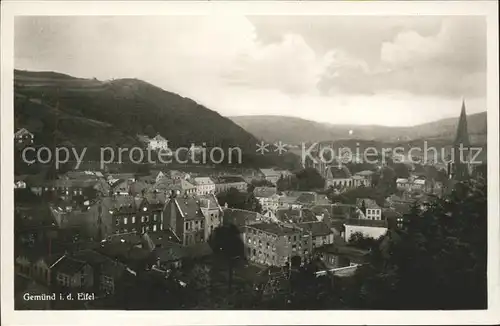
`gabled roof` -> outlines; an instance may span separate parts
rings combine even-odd
[[[331,166],[327,168],[327,173],[326,178],[329,179],[347,179],[352,177],[352,175],[348,168],[344,165],[334,165],[336,166]]]
[[[87,264],[86,262],[74,259],[67,256],[66,256],[58,262],[54,267],[56,271],[71,276],[77,273],[83,269]]]
[[[186,196],[180,197],[179,196],[174,199],[174,203],[177,207],[181,216],[185,219],[200,219],[204,217],[199,206],[198,200],[190,196]]]
[[[156,135],[156,136],[151,139],[152,140],[159,141],[163,141],[161,142],[166,141],[167,141],[166,139],[159,134]]]
[[[364,201],[365,208],[370,209],[380,209],[381,207],[377,204],[375,200],[367,198],[360,198],[356,199],[356,204],[360,209],[362,206]]]
[[[323,222],[309,222],[305,223],[298,223],[298,226],[306,231],[310,231],[312,234],[312,236],[324,236],[329,235],[333,233],[331,229]]]
[[[15,131],[15,135],[16,139],[17,137],[21,137],[27,135],[33,136],[33,134],[26,129],[24,128],[19,129],[16,133]]]
[[[225,208],[223,211],[223,224],[233,224],[240,227],[245,225],[257,223],[261,222],[262,220],[259,213],[251,211],[243,210],[244,209]]]
[[[249,225],[248,224],[247,229],[250,228],[257,229],[262,231],[280,236],[290,234],[294,234],[300,232],[300,230],[294,227],[287,226],[283,226],[275,223],[257,223],[259,224],[255,224]]]
[[[356,226],[376,227],[383,228],[387,228],[387,221],[383,220],[379,220],[359,219],[349,219],[344,222],[345,225]]]

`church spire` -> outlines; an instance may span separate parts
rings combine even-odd
[[[469,155],[470,155],[468,148],[470,147],[469,134],[468,136],[467,118],[465,105],[465,101],[466,100],[462,99],[462,106],[460,115],[458,123],[456,137],[454,143],[454,152],[453,175],[454,179],[459,180],[465,180],[469,177],[470,173]]]
[[[462,99],[462,106],[460,115],[458,123],[457,132],[455,140],[455,145],[458,146],[463,143],[463,146],[468,146],[470,145],[468,132],[467,122],[467,118],[465,105],[465,101],[466,100]]]

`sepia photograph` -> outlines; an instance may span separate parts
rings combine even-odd
[[[125,2],[96,3],[94,8],[54,2],[29,8],[9,2],[2,4],[2,301],[9,300],[9,312],[25,317],[28,311],[66,313],[66,323],[84,322],[86,315],[75,315],[84,309],[111,315],[112,311],[179,313],[192,319],[198,313],[230,312],[230,324],[281,323],[265,314],[280,312],[297,314],[303,322],[338,323],[320,312],[350,313],[352,324],[361,313],[393,311],[401,317],[399,323],[419,322],[403,315],[446,312],[455,323],[479,320],[474,317],[457,319],[458,313],[482,313],[490,323],[499,303],[498,116],[498,2],[422,2],[414,12],[408,3],[383,4],[400,10],[355,12],[378,3],[340,2],[279,4],[260,4],[188,3],[177,5],[128,3],[139,7],[137,12],[126,10]],[[217,324],[215,315],[195,323]],[[167,323],[185,324],[190,321],[178,318]],[[45,323],[45,317],[31,319],[33,323]]]

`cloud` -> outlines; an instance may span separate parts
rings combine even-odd
[[[315,120],[347,123],[410,124],[429,121],[458,114],[460,103],[449,96],[464,95],[468,98],[467,109],[472,112],[484,109],[485,71],[485,33],[481,19],[472,19],[472,23],[464,23],[464,18],[451,18],[444,21],[438,29],[434,23],[426,29],[417,26],[428,26],[427,21],[404,25],[405,20],[378,19],[365,26],[366,17],[323,18],[318,31],[312,29],[318,18],[301,17],[301,26],[289,31],[284,23],[282,27],[283,31],[265,41],[261,39],[254,23],[244,16],[208,16],[128,17],[17,17],[15,27],[15,66],[20,69],[57,71],[79,77],[105,79],[130,77],[142,79],[169,91],[191,98],[224,115],[269,114],[291,115]],[[340,29],[330,33],[330,21],[335,21]],[[276,20],[274,16],[267,18],[271,29]],[[473,101],[468,100],[473,94],[479,97]]]
[[[227,79],[230,84],[244,85],[249,87],[280,90],[285,93],[294,94],[301,94],[310,92],[314,90],[324,69],[324,65],[323,58],[318,58],[316,54],[300,35],[294,34],[286,34],[279,42],[263,45],[255,41],[253,48],[248,52],[240,54],[234,62],[234,67],[227,73]]]
[[[423,36],[412,30],[401,31],[390,41],[382,43],[380,49],[380,64],[367,70],[363,64],[338,66],[329,67],[319,83],[321,90],[325,93],[345,92],[359,94],[371,94],[382,91],[398,91],[407,92],[417,95],[432,95],[449,97],[464,96],[476,97],[484,96],[486,91],[486,28],[485,19],[478,17],[455,17],[444,19],[437,35]]]

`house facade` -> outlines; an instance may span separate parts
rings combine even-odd
[[[285,226],[273,223],[259,223],[257,224],[247,225],[244,232],[243,239],[246,249],[246,256],[252,262],[264,265],[273,266],[284,266],[291,262],[291,257],[296,256],[303,258],[308,257],[312,251],[312,243],[310,233],[304,233],[302,229],[291,226]]]
[[[215,193],[215,184],[211,179],[210,177],[196,177],[193,179],[193,183],[196,188],[196,194],[199,196],[204,195],[211,194]]]
[[[366,198],[358,198],[356,201],[356,205],[359,210],[360,210],[362,214],[361,214],[360,218],[371,220],[381,220],[382,218],[382,209],[374,200]]]

